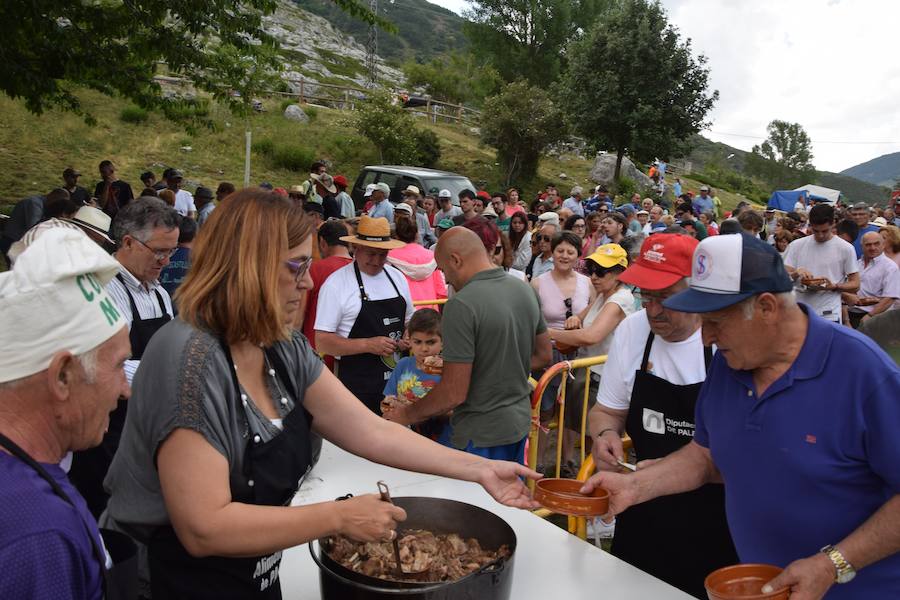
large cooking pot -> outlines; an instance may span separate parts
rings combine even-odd
[[[510,550],[509,557],[453,582],[432,583],[387,581],[357,573],[341,565],[322,550],[321,540],[311,542],[309,546],[313,558],[320,568],[321,596],[324,600],[421,600],[508,600],[511,588],[516,537],[512,528],[500,517],[482,508],[458,501],[426,497],[395,497],[392,502],[407,511],[407,520],[400,524],[400,532],[407,529],[425,529],[437,534],[455,533],[465,538],[476,538],[483,548],[494,550],[505,544]]]

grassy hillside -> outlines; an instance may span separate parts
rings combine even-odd
[[[245,124],[223,109],[212,106],[215,130],[203,129],[192,134],[160,114],[153,114],[142,124],[124,123],[119,116],[126,102],[86,91],[80,95],[86,108],[98,119],[98,125],[91,127],[71,113],[49,112],[41,116],[31,115],[20,102],[0,96],[0,204],[7,212],[15,201],[27,195],[46,192],[61,184],[62,170],[70,165],[82,170],[81,185],[91,190],[98,179],[97,164],[107,157],[117,164],[120,177],[140,191],[139,173],[149,169],[159,174],[166,165],[184,170],[188,190],[199,184],[214,186],[220,181],[243,182]],[[363,165],[380,163],[378,151],[345,124],[350,113],[321,108],[308,109],[313,117],[308,125],[284,120],[279,101],[266,102],[267,111],[249,118],[254,144],[258,149],[260,141],[269,140],[276,147],[288,144],[309,149],[313,157],[332,161],[332,173],[344,173],[352,182]],[[492,149],[479,146],[477,137],[466,128],[441,124],[428,126],[439,135],[443,156],[438,167],[467,175],[477,184],[494,190],[501,182]],[[542,163],[538,181],[525,190],[529,195],[545,182],[554,180],[565,192],[570,185],[585,184],[591,165],[587,160],[548,160]],[[304,180],[306,165],[299,172],[276,167],[267,155],[253,153],[251,183],[269,181],[278,186],[290,186]],[[557,178],[560,173],[568,175],[566,180]]]
[[[408,59],[421,59],[426,61],[436,56],[464,48],[467,43],[462,32],[463,19],[451,11],[423,0],[393,0],[379,2],[379,14],[395,24],[398,30],[396,35],[378,31],[378,54],[386,60],[398,65]],[[328,0],[293,0],[299,7],[329,20],[335,27],[352,36],[360,43],[365,45],[368,34],[368,25],[348,15]]]

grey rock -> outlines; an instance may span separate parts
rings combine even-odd
[[[616,160],[616,155],[611,153],[602,153],[597,156],[590,172],[589,179],[594,182],[608,186],[612,184],[614,176]],[[621,171],[620,175],[634,180],[638,187],[642,189],[651,187],[653,184],[652,180],[645,174],[637,169],[627,156],[622,159]]]
[[[284,117],[289,120],[304,123],[309,122],[309,118],[299,105],[293,104],[286,107],[284,113]]]
[[[563,180],[568,179],[568,178],[567,174],[563,173],[558,174],[558,178]]]

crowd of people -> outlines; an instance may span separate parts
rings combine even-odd
[[[523,482],[549,469],[523,465],[532,415],[530,380],[558,361],[607,355],[607,361],[573,376],[561,415],[559,380],[551,380],[540,400],[540,427],[555,420],[564,430],[561,472],[574,478],[578,445],[590,450],[599,471],[584,487],[602,486],[612,492],[612,513],[590,524],[595,535],[613,537],[613,554],[699,598],[708,572],[735,562],[770,562],[788,568],[777,581],[810,598],[841,598],[900,595],[900,463],[890,425],[897,422],[900,369],[865,335],[900,314],[900,231],[893,208],[815,204],[787,213],[740,204],[728,213],[706,185],[675,198],[613,198],[605,187],[573,187],[565,198],[550,184],[530,204],[516,187],[496,192],[404,189],[396,204],[386,183],[368,185],[358,209],[346,191],[348,180],[318,161],[300,186],[236,188],[226,182],[188,192],[177,169],[142,174],[139,195],[103,160],[93,195],[78,185],[79,170],[66,168],[63,187],[17,204],[3,231],[2,248],[12,269],[0,275],[0,323],[8,334],[0,355],[0,564],[14,564],[0,583],[0,597],[49,597],[63,587],[79,598],[96,598],[111,588],[117,560],[102,550],[117,535],[138,544],[141,596],[160,598],[279,598],[278,565],[283,549],[338,532],[365,541],[393,539],[404,512],[369,494],[338,502],[290,507],[291,499],[318,458],[322,438],[379,463],[478,482],[500,503],[535,508]],[[622,476],[624,434],[632,439],[638,472]],[[581,431],[582,398],[588,388],[589,431]]]

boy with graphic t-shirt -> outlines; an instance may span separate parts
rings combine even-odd
[[[401,359],[393,371],[384,388],[384,399],[381,405],[382,412],[387,413],[396,406],[412,404],[428,394],[440,380],[440,353],[442,349],[441,324],[441,315],[433,309],[420,309],[413,314],[407,326],[412,356]],[[448,415],[442,415],[412,426],[413,430],[433,440],[449,445],[450,428]]]

